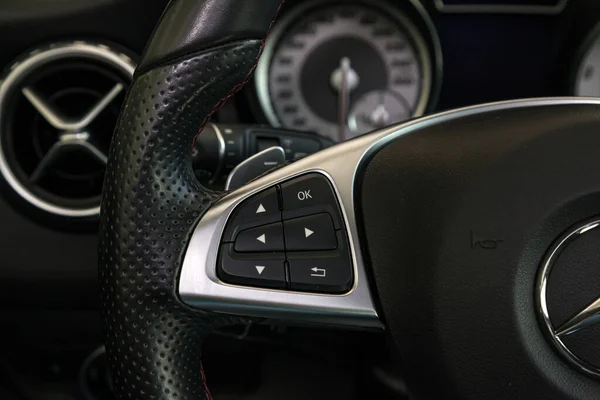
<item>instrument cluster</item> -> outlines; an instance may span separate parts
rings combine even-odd
[[[278,21],[270,32],[251,89],[251,114],[258,121],[279,128],[316,133],[338,142],[378,129],[433,112],[483,103],[522,98],[574,96],[600,97],[600,1],[545,1],[478,0],[476,5],[468,0],[443,1],[439,0],[288,0]]]

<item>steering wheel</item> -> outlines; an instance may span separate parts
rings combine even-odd
[[[599,348],[595,330],[599,276],[592,256],[600,254],[594,216],[600,212],[600,165],[596,151],[600,146],[600,100],[564,98],[512,101],[465,108],[415,120],[348,141],[272,172],[231,193],[213,193],[200,185],[193,174],[190,157],[192,142],[212,114],[249,79],[257,63],[267,34],[281,5],[279,0],[173,0],[165,11],[136,72],[112,142],[104,186],[100,235],[99,266],[107,354],[118,398],[143,399],[210,399],[201,364],[201,342],[216,327],[267,319],[385,330],[403,365],[411,392],[418,398],[488,399],[493,398],[591,399],[600,397],[597,366]]]

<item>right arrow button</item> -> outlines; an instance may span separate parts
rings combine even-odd
[[[337,243],[335,231],[331,216],[327,213],[322,213],[314,215],[292,219],[284,221],[285,242],[287,251],[306,251],[333,250],[337,248]]]

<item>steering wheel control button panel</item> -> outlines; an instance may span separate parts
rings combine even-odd
[[[336,251],[322,252],[288,252],[287,256],[289,271],[290,290],[307,291],[322,293],[344,293],[352,286],[353,280],[353,272],[345,232],[339,231],[337,233],[338,239],[341,245]]]
[[[333,250],[337,248],[337,242],[335,229],[330,215],[325,213],[288,220],[284,221],[284,225],[286,248],[289,251],[303,251],[326,250]]]
[[[274,253],[257,256],[250,254],[241,254],[234,252],[231,244],[226,244],[222,246],[218,272],[221,279],[227,283],[260,287],[280,289],[286,289],[285,255],[282,253]]]
[[[340,209],[332,187],[327,178],[319,173],[311,173],[290,180],[262,191],[243,201],[233,212],[228,222],[222,239],[217,271],[219,279],[224,282],[243,286],[287,289],[293,291],[339,294],[349,291],[354,280],[352,260],[348,244],[347,233],[343,224]]]
[[[245,230],[259,226],[281,221],[281,215],[279,199],[277,188],[273,187],[258,194],[245,201],[239,206],[235,210],[229,220],[223,240],[225,242],[232,242],[238,233]]]
[[[283,217],[285,220],[319,213],[327,213],[331,215],[335,229],[343,229],[342,219],[337,200],[332,188],[326,177],[320,174],[315,173],[311,173],[282,184],[281,189],[283,204]]]
[[[283,226],[280,222],[242,231],[236,236],[234,250],[240,252],[282,252],[285,250],[284,245]]]

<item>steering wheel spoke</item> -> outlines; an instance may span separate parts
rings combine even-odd
[[[364,159],[369,148],[388,132],[379,132],[326,150],[277,170],[256,180],[216,202],[202,218],[193,233],[184,260],[178,288],[182,300],[191,306],[240,315],[333,324],[344,326],[382,328],[369,287],[357,226],[354,182],[357,168]],[[262,266],[261,248],[267,248],[269,237],[266,226],[281,221],[283,213],[283,224],[315,215],[333,215],[338,211],[328,208],[331,201],[327,193],[317,191],[321,182],[331,186],[333,202],[339,203],[341,231],[344,235],[340,245],[347,239],[348,246],[339,250],[347,252],[353,281],[349,287],[337,293],[326,293],[327,289],[319,290],[320,280],[326,281],[329,274],[346,266],[337,265],[327,250],[315,251],[308,242],[306,248],[287,249],[288,270],[293,269],[286,288],[274,289],[253,287],[251,276],[258,278],[265,272],[254,270],[255,265]],[[249,275],[233,285],[219,276],[219,268],[223,261],[218,255],[224,253],[223,243],[230,243],[234,235],[228,235],[232,224],[241,226],[238,238],[246,232],[254,233],[253,227],[259,227],[250,239],[257,245],[250,250],[260,253],[234,252],[243,261],[245,255],[252,255],[244,267]],[[297,213],[285,206],[272,218],[269,211],[278,205],[270,205],[268,198],[263,201],[261,195],[277,187],[279,191],[305,177],[316,177],[314,182],[294,187],[291,196],[299,196],[304,199],[297,202],[303,209]],[[293,257],[300,252],[304,258],[314,262],[311,283],[318,285],[309,292],[294,289]],[[308,239],[318,231],[328,227],[317,224],[298,225],[300,240]],[[293,234],[289,229],[285,229],[285,235]],[[305,208],[302,202],[313,202]],[[302,197],[308,190],[309,199]],[[245,214],[240,218],[235,216],[240,213]],[[245,279],[251,283],[243,285]],[[263,254],[270,254],[266,249]]]

